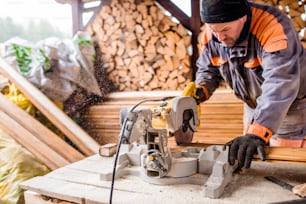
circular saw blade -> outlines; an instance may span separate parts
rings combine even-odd
[[[192,142],[194,132],[189,128],[188,128],[185,130],[182,129],[186,129],[181,127],[175,132],[174,131],[174,135],[177,145],[186,144],[188,144]]]
[[[186,109],[188,110],[184,110],[182,117],[183,117],[182,123],[180,127],[174,133],[175,138],[178,145],[183,144],[187,144],[192,142],[194,130],[191,127],[190,122],[192,122],[194,118],[194,114],[192,110],[190,109]]]

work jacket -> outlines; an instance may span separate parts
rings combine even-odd
[[[275,134],[290,107],[295,100],[304,98],[306,94],[306,51],[303,47],[300,41],[297,33],[291,21],[283,12],[276,8],[266,5],[249,2],[250,7],[247,16],[247,20],[242,31],[239,39],[234,47],[227,47],[221,44],[208,30],[204,31],[200,41],[203,47],[199,58],[197,61],[196,83],[207,89],[207,97],[208,99],[219,85],[220,81],[224,80],[233,90],[236,96],[243,100],[248,106],[254,109],[254,113],[252,122],[270,130]]]

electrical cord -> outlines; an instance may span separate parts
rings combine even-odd
[[[110,191],[109,204],[112,204],[113,192],[115,180],[116,174],[117,162],[120,150],[120,149],[123,139],[124,132],[126,128],[127,120],[128,119],[125,119],[123,125],[121,129],[119,140],[118,147],[116,151],[113,168],[112,174],[111,187]],[[165,101],[173,98],[176,96],[171,96],[169,97],[165,97],[161,99],[156,99],[144,100],[139,102],[131,108],[129,112],[132,112],[140,105],[147,102],[154,102],[161,101],[165,102]]]

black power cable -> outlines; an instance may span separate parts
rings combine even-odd
[[[121,129],[119,140],[118,147],[116,151],[113,168],[112,174],[111,187],[110,191],[109,204],[112,204],[113,193],[114,183],[116,175],[116,170],[118,157],[119,155],[120,149],[123,139],[124,131],[126,130],[127,118],[124,121],[123,125]],[[152,102],[165,101],[173,98],[176,96],[171,96],[169,97],[165,97],[161,99],[157,99],[147,100],[140,101],[140,102],[133,106],[129,112],[132,112],[140,105],[147,102]]]

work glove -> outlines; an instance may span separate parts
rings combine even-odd
[[[201,102],[202,102],[206,100],[206,98],[205,94],[203,90],[203,88],[196,88],[196,96],[194,97],[197,103],[198,106]]]
[[[254,135],[250,134],[246,134],[245,136],[241,136],[234,139],[224,145],[224,147],[228,146],[229,148],[229,160],[228,160],[230,165],[234,165],[234,164],[237,159],[238,163],[238,168],[236,169],[242,169],[243,167],[248,168],[250,168],[252,159],[254,154],[258,154],[261,160],[264,161],[266,158],[264,147],[266,144],[264,140]]]

